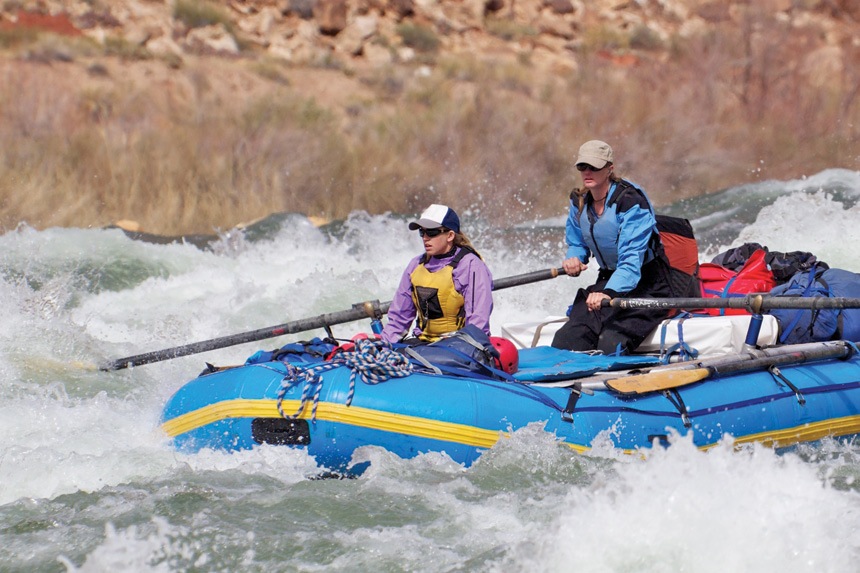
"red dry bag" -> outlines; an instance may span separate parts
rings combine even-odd
[[[751,293],[760,293],[769,292],[776,284],[773,274],[764,261],[766,250],[756,250],[748,259],[742,268],[736,272],[712,263],[704,263],[699,265],[699,274],[702,296],[706,298],[716,298],[741,297]],[[746,310],[736,309],[706,309],[707,314],[720,315],[748,314]]]

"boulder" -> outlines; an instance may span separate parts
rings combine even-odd
[[[267,6],[260,11],[247,17],[239,19],[237,24],[240,30],[248,34],[256,35],[266,37],[272,30],[277,22],[281,21],[283,17],[280,11],[273,7]]]
[[[358,16],[342,31],[335,37],[335,44],[338,51],[353,55],[361,54],[364,41],[376,33],[378,27],[376,16]]]
[[[549,7],[554,15],[564,15],[574,13],[576,8],[571,0],[545,0],[545,6]]]
[[[182,47],[171,38],[165,35],[162,35],[158,37],[150,40],[145,45],[146,49],[155,56],[177,56],[181,57],[183,53]]]
[[[415,4],[414,0],[388,0],[387,4],[390,8],[398,17],[400,19],[414,14],[415,8]]]
[[[562,18],[556,17],[546,11],[544,11],[536,18],[532,25],[542,34],[546,34],[567,40],[571,39],[575,36],[575,32],[571,23]]]
[[[316,0],[313,9],[313,16],[316,21],[320,31],[324,34],[329,35],[335,35],[342,31],[347,25],[347,4],[346,0]]]
[[[326,56],[327,49],[318,47],[319,31],[314,22],[309,20],[298,20],[294,27],[290,28],[286,34],[270,36],[270,43],[267,48],[266,52],[269,56],[297,64],[309,63],[319,61]]]
[[[186,37],[184,44],[188,50],[195,53],[238,54],[239,48],[235,39],[222,23],[215,25],[197,28],[193,28]]]
[[[393,60],[390,48],[377,44],[372,41],[366,42],[363,48],[363,56],[366,62],[374,67],[380,67],[391,64]]]

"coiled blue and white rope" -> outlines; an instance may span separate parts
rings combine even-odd
[[[408,358],[394,351],[389,343],[375,339],[360,339],[355,342],[355,350],[339,353],[329,361],[317,364],[305,369],[286,363],[287,371],[283,379],[278,395],[277,405],[279,413],[286,419],[297,419],[308,403],[312,401],[312,411],[311,420],[315,423],[318,405],[323,383],[322,373],[335,368],[346,366],[351,370],[349,390],[345,406],[350,406],[355,393],[356,379],[360,377],[361,381],[366,384],[377,384],[393,378],[405,377],[413,372],[412,364]],[[295,414],[289,415],[284,412],[282,403],[287,392],[300,383],[304,384],[299,407]]]

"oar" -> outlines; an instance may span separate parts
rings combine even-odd
[[[764,350],[746,354],[714,358],[656,370],[641,374],[635,374],[606,380],[605,385],[609,388],[624,395],[639,394],[680,387],[712,377],[735,372],[752,370],[788,364],[797,364],[826,359],[847,357],[854,349],[843,341],[811,343]]]
[[[103,364],[99,370],[109,371],[161,361],[254,341],[321,328],[368,318],[377,318],[388,312],[392,301],[381,303],[377,300],[354,304],[352,309],[325,314],[310,318],[301,319],[279,325],[242,333],[122,358]],[[493,291],[554,278],[564,273],[562,268],[552,268],[499,279],[493,282]]]
[[[757,314],[767,310],[778,309],[837,309],[860,308],[860,298],[828,297],[810,297],[772,296],[768,294],[750,294],[742,297],[720,298],[623,298],[605,299],[601,305],[625,309],[684,309],[688,310],[699,309],[740,309]]]
[[[310,318],[301,319],[279,325],[228,336],[118,359],[100,366],[101,371],[119,370],[126,368],[180,357],[188,355],[283,335],[301,332],[378,316],[387,313],[391,302],[381,303],[377,300],[354,304],[352,309],[329,313]]]

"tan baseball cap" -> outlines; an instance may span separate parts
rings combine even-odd
[[[606,143],[599,140],[589,140],[580,147],[576,161],[576,165],[583,164],[587,164],[597,169],[602,169],[608,163],[613,163],[613,149]]]

